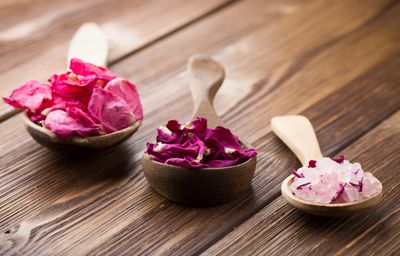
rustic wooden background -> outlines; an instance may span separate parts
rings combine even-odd
[[[138,84],[145,112],[145,123],[133,137],[118,147],[91,155],[69,156],[49,151],[36,144],[24,130],[20,115],[4,104],[0,103],[0,254],[47,255],[197,254],[248,255],[264,254],[289,255],[355,255],[397,255],[400,249],[400,172],[400,1],[378,0],[242,0],[238,1],[216,0],[148,0],[67,0],[59,1],[37,0],[2,0],[0,4],[0,95],[7,96],[14,87],[29,79],[46,80],[50,73],[65,71],[68,41],[82,22],[91,21],[100,23],[111,43],[110,68]],[[186,61],[191,54],[200,52],[210,55],[226,67],[227,78],[216,99],[217,111],[228,126],[259,150],[259,161],[251,191],[235,201],[219,207],[205,208],[189,208],[174,204],[157,195],[148,185],[141,172],[139,160],[147,141],[154,139],[156,127],[172,118],[188,120],[192,111]],[[314,124],[324,155],[333,156],[342,152],[351,160],[359,162],[383,182],[384,194],[381,204],[369,212],[349,218],[319,218],[299,212],[288,205],[280,195],[279,185],[292,168],[301,166],[290,152],[271,132],[269,123],[272,116],[296,113],[308,116]]]

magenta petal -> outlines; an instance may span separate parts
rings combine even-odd
[[[345,159],[344,155],[341,154],[339,157],[340,158],[335,159],[331,159],[333,160],[340,164],[342,164],[343,163]]]
[[[97,120],[105,129],[107,133],[114,132],[125,128],[131,125],[135,122],[135,117],[132,111],[125,101],[118,96],[113,93],[100,88],[95,88],[92,95],[88,105],[88,110],[89,114]]]
[[[130,107],[134,114],[135,114],[136,120],[142,120],[143,118],[143,112],[142,107],[137,90],[135,85],[131,83],[127,80],[120,78],[116,78],[112,80],[105,86],[104,90],[110,91],[122,98]]]
[[[14,107],[32,110],[37,110],[41,108],[45,100],[49,100],[52,98],[50,86],[33,80],[30,80],[18,88],[14,90],[8,98],[2,98],[6,103]]]
[[[79,123],[87,127],[100,127],[100,125],[96,124],[96,122],[86,113],[82,110],[76,107],[69,107],[71,108],[67,108],[67,112],[70,117],[74,119]]]
[[[178,143],[177,138],[178,140],[178,135],[175,133],[168,133],[163,130],[160,128],[158,128],[157,131],[157,135],[156,140],[157,142],[168,143]]]
[[[91,126],[85,121],[81,121],[85,118],[74,118],[69,115],[66,111],[60,110],[56,110],[49,113],[44,122],[44,126],[59,136],[63,138],[73,135],[78,135],[84,137],[97,134],[98,132],[98,126]]]
[[[103,67],[97,66],[93,64],[84,62],[81,60],[77,58],[72,58],[70,64],[70,68],[74,73],[78,75],[85,76],[94,75],[99,79],[105,80],[107,82],[113,79],[117,76],[109,70]]]
[[[207,128],[207,120],[201,117],[196,119],[184,126],[180,124],[177,120],[170,120],[165,127],[158,128],[157,133],[157,143],[148,143],[145,153],[151,156],[153,160],[160,162],[183,167],[190,168],[223,167],[242,163],[247,160],[256,156],[257,153],[255,149],[246,149],[241,146],[237,137],[227,129],[222,127],[212,128]]]
[[[298,178],[304,178],[304,175],[302,174],[297,173],[297,170],[296,169],[292,169],[291,172],[292,174]]]
[[[190,129],[195,131],[199,133],[204,132],[207,130],[207,119],[206,119],[203,117],[199,117],[191,121],[190,125]]]
[[[315,168],[316,166],[316,160],[310,160],[308,164],[308,168]]]
[[[167,123],[166,127],[172,132],[176,132],[175,133],[182,131],[181,130],[182,125],[176,120],[169,120]]]

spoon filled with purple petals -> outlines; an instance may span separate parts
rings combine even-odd
[[[143,172],[151,186],[161,195],[180,204],[196,206],[208,206],[226,203],[238,197],[244,192],[250,188],[256,165],[256,150],[239,140],[237,136],[228,129],[224,128],[213,107],[213,100],[224,79],[224,70],[222,66],[211,58],[201,55],[195,55],[189,59],[188,69],[191,79],[191,89],[194,100],[195,110],[192,121],[186,124],[182,124],[176,120],[171,120],[164,126],[160,126],[157,130],[156,143],[147,143],[147,147],[141,161]]]

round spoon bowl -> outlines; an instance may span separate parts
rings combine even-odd
[[[134,134],[140,126],[142,122],[140,121],[136,122],[132,125],[126,128],[109,134],[97,136],[93,136],[84,138],[75,136],[73,136],[66,138],[61,138],[49,130],[43,127],[38,125],[30,120],[26,112],[24,112],[22,116],[25,126],[27,130],[33,139],[43,146],[52,150],[64,152],[74,152],[77,150],[88,150],[101,149],[113,146],[125,140]]]
[[[151,160],[148,155],[144,154],[141,159],[142,169],[146,178],[153,189],[166,198],[177,203],[190,206],[213,206],[227,203],[238,197],[250,188],[256,165],[256,156],[240,164],[227,167],[194,169],[196,168],[187,168],[165,164]]]
[[[339,217],[350,216],[355,214],[366,210],[378,204],[382,196],[382,185],[380,182],[380,188],[378,192],[372,196],[368,198],[363,200],[350,203],[345,203],[323,204],[304,200],[299,198],[292,194],[290,187],[289,187],[294,180],[294,176],[291,175],[282,182],[281,189],[282,194],[287,201],[293,206],[305,212],[315,215],[327,217]]]

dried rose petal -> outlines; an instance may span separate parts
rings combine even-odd
[[[107,82],[117,77],[117,75],[113,73],[109,70],[103,67],[97,66],[93,64],[84,62],[81,60],[77,58],[73,58],[70,62],[70,68],[76,75],[85,76],[89,76],[93,75],[99,79],[103,80]]]
[[[127,80],[120,78],[116,78],[112,80],[104,87],[105,90],[110,91],[122,98],[130,107],[134,114],[135,114],[136,120],[142,120],[143,118],[143,112],[142,107],[137,90],[135,85],[131,83]]]
[[[105,129],[107,133],[117,131],[125,128],[131,125],[135,122],[135,117],[132,111],[125,101],[118,96],[113,93],[100,88],[95,88],[92,95],[88,105],[88,113],[98,121]]]
[[[38,82],[39,81],[30,80],[18,88],[14,90],[8,98],[2,98],[6,103],[14,107],[24,109],[37,110],[41,108],[45,100],[51,100],[52,96],[51,94],[51,90],[49,85]]]
[[[83,115],[79,110],[75,110],[67,112],[62,110],[56,110],[49,113],[44,122],[44,126],[59,136],[63,138],[73,135],[78,135],[82,137],[85,137],[93,135],[97,135],[99,131],[99,127],[95,124],[91,125],[91,123],[87,118],[87,116]],[[73,112],[73,116],[69,115]]]
[[[344,155],[340,155],[339,158],[335,159],[331,159],[340,164],[342,164],[345,159]]]
[[[308,164],[308,167],[311,168],[315,168],[316,166],[316,161],[314,160],[310,160]]]
[[[178,143],[177,138],[178,140],[178,136],[176,133],[172,133],[168,128],[164,126],[159,126],[161,127],[157,128],[157,134],[156,141],[164,143]]]
[[[119,78],[116,75],[106,68],[83,62],[81,59],[73,58],[70,64],[70,71],[63,74],[54,74],[48,80],[51,86],[35,81],[29,81],[17,89],[13,91],[10,97],[4,99],[4,101],[12,106],[29,110],[27,114],[32,121],[39,125],[44,125],[62,137],[73,135],[88,136],[113,132],[127,127],[137,120],[143,119],[142,106],[135,86],[125,79]],[[107,86],[107,90],[103,89]],[[76,128],[75,132],[72,130]]]
[[[257,155],[255,149],[244,149],[240,144],[238,138],[227,129],[222,127],[212,128],[207,128],[207,120],[204,118],[197,118],[185,125],[180,124],[177,120],[169,120],[166,126],[162,126],[157,129],[157,134],[156,143],[147,143],[147,145],[145,153],[150,156],[153,160],[164,163],[190,168],[221,167],[230,166],[241,163]]]

